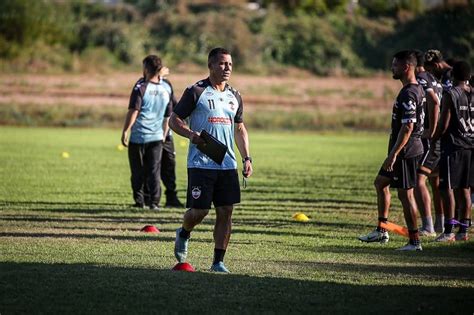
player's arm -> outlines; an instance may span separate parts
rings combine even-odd
[[[234,135],[237,147],[239,151],[242,158],[250,157],[248,132],[243,122],[241,123],[236,123],[234,131]],[[253,172],[252,166],[252,162],[248,159],[244,161],[243,168],[243,172],[245,177],[250,177]]]
[[[453,102],[450,95],[446,93],[447,94],[443,95],[442,102],[441,111],[439,120],[437,128],[432,138],[432,142],[436,141],[447,131],[451,117],[451,112],[450,110],[452,106],[454,106]]]
[[[142,100],[142,95],[140,89],[140,85],[136,84],[130,96],[129,104],[122,132],[121,140],[122,144],[126,147],[128,146],[129,131],[135,122],[138,116],[139,112],[141,108]]]
[[[393,166],[397,157],[403,148],[404,148],[408,141],[414,128],[414,122],[403,123],[400,130],[397,136],[396,142],[385,161],[384,160],[383,168],[387,171],[393,171]]]
[[[201,138],[199,133],[194,131],[189,128],[185,121],[181,118],[175,113],[173,112],[170,117],[169,120],[169,126],[173,131],[182,136],[189,139],[194,144],[198,144],[205,143],[203,139]]]
[[[426,91],[427,103],[429,123],[428,139],[433,137],[437,127],[439,117],[440,107],[440,102],[438,97],[432,88],[431,90]]]
[[[184,120],[196,109],[196,102],[197,98],[194,92],[193,87],[188,87],[184,92],[180,100],[176,106],[171,114],[169,121],[169,126],[173,131],[182,136],[189,139],[193,144],[202,144],[206,142],[201,138],[199,133],[191,130]]]
[[[122,133],[121,139],[121,143],[126,147],[128,146],[128,132],[135,122],[139,112],[137,109],[129,109],[126,115],[126,116]]]

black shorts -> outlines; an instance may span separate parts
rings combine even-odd
[[[420,166],[427,168],[433,172],[438,166],[440,159],[441,154],[440,151],[440,141],[438,140],[435,145],[430,147],[430,140],[426,139],[422,139],[423,149],[424,147],[424,152],[421,158],[420,162]]]
[[[385,170],[381,167],[378,174],[391,179],[390,186],[393,188],[410,189],[416,186],[417,178],[417,171],[418,165],[421,155],[416,157],[410,158],[403,158],[397,157],[397,158],[394,164],[393,171],[389,172]]]
[[[192,168],[188,168],[188,182],[186,207],[198,209],[211,209],[211,203],[213,203],[215,207],[228,206],[240,203],[240,191],[239,180],[237,170],[216,170]]]
[[[474,187],[474,154],[472,148],[471,150],[465,149],[467,150],[459,150],[442,155],[440,162],[440,188],[447,189],[467,188]]]

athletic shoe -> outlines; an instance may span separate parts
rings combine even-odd
[[[174,253],[176,258],[179,263],[181,263],[185,262],[187,256],[189,239],[184,238],[180,237],[180,233],[182,229],[183,228],[180,228],[176,230],[176,235]]]
[[[421,236],[430,237],[436,237],[437,235],[435,231],[431,232],[427,230],[423,229],[419,230],[419,232],[420,237]]]
[[[146,208],[145,204],[137,202],[133,205],[131,206],[135,208],[145,209],[146,209]]]
[[[177,199],[173,199],[175,200],[167,200],[165,204],[165,207],[168,208],[184,208],[184,205]]]
[[[447,233],[442,233],[434,240],[437,242],[451,242],[455,241],[455,235],[454,233],[450,233],[446,234]]]
[[[364,236],[360,236],[358,239],[361,241],[366,242],[379,242],[383,244],[387,243],[389,240],[389,236],[388,232],[380,232],[375,229],[375,230],[368,234]]]
[[[457,234],[456,232],[455,239],[457,241],[465,241],[469,240],[469,237],[467,232],[463,233],[458,232]]]
[[[150,211],[151,210],[159,211],[160,210],[159,206],[155,203],[152,203],[149,207]]]
[[[226,273],[230,273],[230,272],[225,266],[223,262],[219,262],[214,264],[213,264],[210,269],[211,272]]]
[[[440,234],[444,232],[444,227],[442,226],[436,226],[435,224],[435,233],[436,233]]]
[[[402,251],[422,251],[422,247],[421,244],[415,245],[414,245],[409,242],[404,246],[400,248],[399,248],[395,250]]]

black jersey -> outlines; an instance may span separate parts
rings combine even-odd
[[[446,91],[443,97],[450,97],[452,101],[452,105],[450,109],[451,117],[447,131],[443,136],[441,140],[442,150],[451,151],[462,149],[474,149],[474,104],[472,86],[469,92],[460,87],[452,87],[447,93]]]
[[[399,93],[393,107],[392,115],[391,132],[389,144],[389,152],[391,151],[397,140],[397,138],[403,124],[414,123],[414,128],[409,140],[400,153],[400,157],[405,158],[415,157],[423,153],[423,146],[421,140],[421,136],[423,132],[425,94],[421,85],[411,83],[404,86]]]
[[[446,92],[450,90],[453,86],[452,73],[452,69],[449,69],[443,73],[441,77],[440,82],[442,86],[443,92]]]
[[[418,82],[422,87],[425,92],[425,96],[428,92],[433,91],[438,98],[439,102],[441,100],[443,89],[441,83],[430,73],[426,71],[422,72],[420,72],[416,77]],[[424,128],[429,130],[429,120],[428,115],[425,115],[428,113],[427,108],[427,103],[425,102],[424,112],[425,112]]]

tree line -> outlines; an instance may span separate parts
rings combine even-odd
[[[240,70],[262,74],[284,71],[289,66],[305,69],[319,75],[360,75],[387,68],[395,50],[410,48],[425,50],[433,48],[439,49],[448,57],[466,60],[472,64],[474,60],[473,1],[456,1],[433,8],[426,8],[422,0],[358,0],[301,0],[279,1],[264,0],[253,2],[242,0],[215,1],[211,0],[122,0],[112,5],[102,1],[7,0],[0,2],[0,69],[10,71],[74,71],[103,70],[137,66],[145,54],[157,53],[170,65],[189,63],[205,64],[208,50],[215,46],[224,46],[231,50]]]

